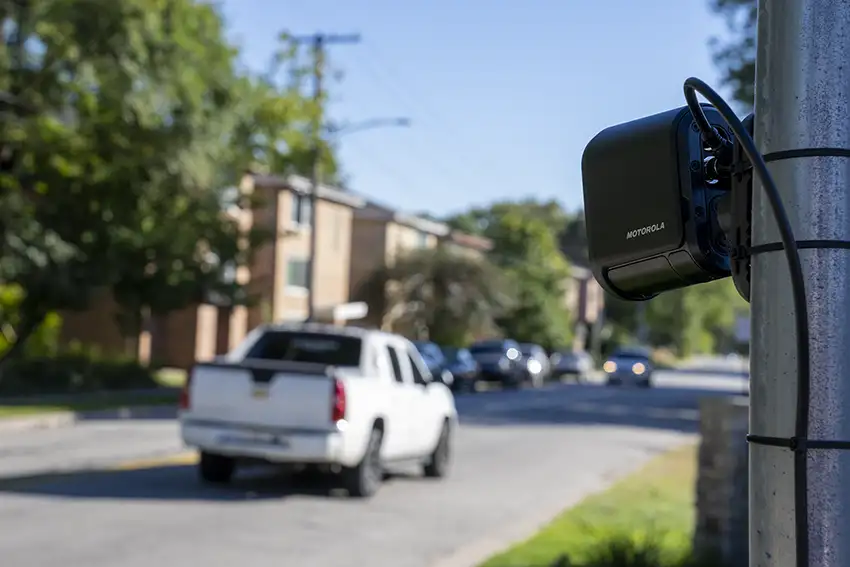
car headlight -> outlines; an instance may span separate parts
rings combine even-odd
[[[615,362],[611,361],[606,361],[603,365],[603,370],[607,373],[612,373],[616,371],[617,370],[617,366]]]
[[[527,367],[529,372],[533,374],[539,373],[542,369],[542,364],[537,360],[528,360]]]
[[[510,362],[507,358],[503,358],[499,360],[498,365],[501,370],[508,370],[510,366]]]
[[[632,367],[632,372],[637,375],[639,375],[643,374],[646,370],[646,366],[642,363],[638,362],[639,363],[635,363]]]

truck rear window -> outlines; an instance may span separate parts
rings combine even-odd
[[[331,366],[348,367],[358,367],[360,363],[362,342],[360,338],[347,336],[316,333],[280,331],[270,331],[263,334],[245,355],[245,359],[283,360],[288,361],[327,364]]]

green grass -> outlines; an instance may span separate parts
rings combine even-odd
[[[656,567],[679,566],[690,553],[691,538],[694,522],[694,491],[696,472],[696,447],[689,446],[658,457],[643,468],[606,491],[590,497],[575,507],[566,511],[532,538],[489,559],[480,567],[551,567],[565,554],[570,561],[562,565],[594,567]]]
[[[75,402],[51,404],[34,404],[30,405],[16,404],[3,405],[0,401],[0,419],[29,416],[40,414],[63,412],[83,412],[105,410],[126,407],[176,405],[179,395],[174,391],[164,391],[164,392],[141,396],[136,396],[118,393],[112,393]]]

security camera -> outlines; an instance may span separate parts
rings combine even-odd
[[[734,138],[722,116],[712,105],[700,104],[703,116],[698,117],[686,106],[607,128],[599,133],[587,144],[582,157],[582,175],[589,259],[595,278],[606,291],[624,300],[647,300],[662,292],[729,277],[731,273],[730,248],[723,225],[730,222]]]

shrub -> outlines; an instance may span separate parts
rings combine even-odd
[[[0,377],[0,396],[17,396],[63,394],[154,388],[158,386],[153,374],[153,370],[142,366],[132,359],[110,358],[108,359],[79,352],[66,352],[53,357],[30,357],[12,361]]]
[[[615,533],[599,539],[590,546],[577,558],[573,558],[568,555],[563,555],[547,567],[723,567],[719,563],[696,557],[678,545],[672,545],[664,534]]]
[[[44,320],[35,332],[30,336],[25,345],[24,354],[28,356],[52,356],[57,353],[62,322],[61,317],[56,313],[48,313]],[[9,340],[7,334],[20,323],[18,307],[24,295],[22,288],[16,285],[0,285],[0,323],[4,326],[0,335],[0,354],[9,348]]]

